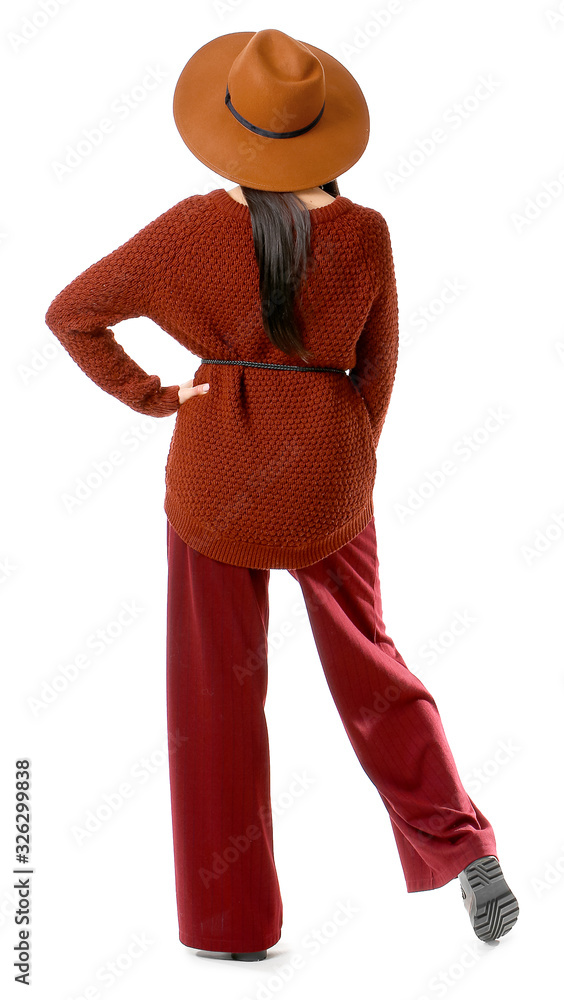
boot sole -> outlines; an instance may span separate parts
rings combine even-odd
[[[266,950],[256,952],[248,953],[231,953],[231,957],[236,960],[243,961],[258,961],[266,958],[267,954]]]
[[[473,928],[478,938],[484,941],[496,940],[506,934],[516,923],[520,911],[517,900],[505,881],[499,862],[496,857],[488,857],[468,865],[459,875],[465,907],[468,911]]]

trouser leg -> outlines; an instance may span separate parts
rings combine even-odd
[[[487,854],[497,856],[493,827],[466,793],[453,758],[434,699],[420,679],[410,671],[385,630],[382,614],[374,517],[364,530],[339,550],[311,566],[289,571],[300,583],[321,663],[341,720],[362,767],[376,787],[389,814],[408,892],[440,887],[457,875],[469,862]]]
[[[185,544],[167,520],[168,589],[167,604],[167,718],[174,859],[180,941],[191,947],[214,951],[253,952],[270,947],[281,938],[282,903],[273,854],[269,746],[264,708],[267,688],[268,571],[235,567],[206,557]]]

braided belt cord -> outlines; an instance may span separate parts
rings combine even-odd
[[[200,359],[202,364],[208,363],[225,364],[238,364],[253,367],[276,369],[299,371],[303,372],[312,371],[331,372],[343,374],[347,374],[347,370],[338,369],[329,367],[297,366],[273,363],[264,363],[236,360],[214,359]]]

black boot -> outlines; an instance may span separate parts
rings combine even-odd
[[[506,934],[514,925],[518,918],[519,908],[517,900],[505,881],[498,859],[494,856],[485,856],[472,862],[458,875],[461,885],[463,899],[476,935],[483,941],[494,940]]]
[[[257,961],[265,959],[267,955],[267,949],[262,951],[246,953],[231,953],[231,957],[236,960],[243,961]]]

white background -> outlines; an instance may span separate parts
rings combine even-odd
[[[173,0],[68,0],[67,4],[5,1],[2,12],[2,198],[0,252],[3,281],[1,614],[3,642],[0,796],[0,984],[20,997],[14,976],[14,766],[18,756],[32,760],[33,865],[32,988],[43,999],[173,997],[233,998],[379,996],[401,1000],[544,992],[555,976],[564,888],[561,725],[563,705],[562,632],[564,334],[561,305],[564,156],[561,139],[564,15],[554,3],[477,0],[325,4],[237,2],[188,4]],[[47,306],[70,280],[184,197],[234,183],[208,171],[185,147],[174,125],[171,96],[182,67],[195,50],[217,34],[276,27],[341,59],[362,85],[371,111],[371,139],[363,157],[340,181],[341,194],[381,211],[389,224],[396,267],[402,337],[394,391],[378,450],[375,508],[384,620],[400,653],[433,693],[466,789],[494,826],[501,865],[521,907],[517,925],[494,946],[481,943],[472,930],[456,879],[435,891],[407,894],[387,812],[352,750],[326,684],[309,627],[291,611],[302,592],[286,570],[271,571],[270,664],[267,709],[271,751],[275,854],[284,903],[283,935],[265,962],[249,965],[188,949],[178,941],[167,764],[165,705],[166,528],[163,471],[175,419],[144,419],[89,381],[43,323]],[[121,324],[115,336],[140,365],[168,385],[191,379],[199,362],[146,318]],[[142,611],[53,701],[34,712],[33,703],[86,646],[92,633],[111,628],[123,603],[135,601]],[[70,513],[63,499],[117,447],[126,459]],[[127,780],[136,792],[81,844],[72,832]],[[109,113],[115,130],[61,178],[55,167]],[[307,942],[347,902],[357,911],[314,955]],[[442,126],[446,140],[417,162],[417,145]],[[309,776],[311,787],[288,804],[287,791],[296,773]],[[122,92],[139,99],[124,119],[109,109]],[[101,984],[98,971],[114,961],[123,969],[110,987]],[[450,458],[455,469],[441,486],[429,487],[430,477]],[[141,957],[127,959],[135,933],[151,942]],[[150,67],[163,75],[152,91],[137,90]],[[461,636],[449,631],[457,613],[474,619]],[[416,166],[394,185],[389,177],[410,159]],[[145,782],[131,776],[144,759],[152,770]],[[458,450],[465,434],[474,444],[467,461]],[[494,429],[485,422],[491,409],[506,415]],[[452,302],[443,298],[447,281],[461,289]],[[458,128],[448,116],[458,102],[464,111]],[[123,443],[138,430],[142,439],[134,452]],[[493,82],[489,97],[479,87],[481,76]],[[294,635],[279,638],[290,621]]]

